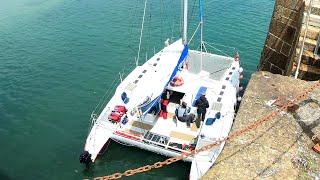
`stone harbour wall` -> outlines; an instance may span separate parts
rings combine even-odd
[[[320,178],[320,155],[312,150],[314,143],[317,139],[311,140],[316,137],[320,138],[320,89],[315,89],[307,99],[296,105],[289,111],[281,112],[279,116],[267,122],[251,132],[227,142],[222,152],[211,169],[202,179],[305,179],[311,179]],[[253,74],[245,93],[231,131],[231,133],[242,129],[258,119],[275,110],[299,94],[313,83],[284,76],[272,74],[268,72],[258,72]],[[279,99],[271,106],[267,104],[271,100],[275,100]]]

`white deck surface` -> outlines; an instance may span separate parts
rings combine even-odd
[[[178,61],[183,49],[183,46],[180,40],[163,49],[144,64],[134,69],[117,88],[113,96],[99,116],[93,126],[86,142],[85,148],[92,156],[93,162],[100,150],[109,138],[139,147],[148,150],[170,156],[176,155],[176,153],[184,152],[187,150],[179,148],[175,145],[187,145],[196,144],[196,150],[211,143],[216,139],[226,137],[230,131],[233,121],[234,111],[234,107],[236,103],[237,90],[239,86],[239,62],[233,60],[233,58],[204,53],[203,58],[203,67],[201,71],[200,66],[200,52],[190,50],[186,60],[190,69],[180,69],[176,76],[183,78],[185,84],[175,87],[167,86],[166,89],[185,94],[181,101],[186,102],[191,109],[191,113],[196,114],[196,107],[192,107],[200,88],[206,87],[206,97],[209,103],[209,107],[207,110],[206,118],[214,118],[217,112],[221,112],[221,119],[216,119],[214,123],[210,125],[206,125],[206,120],[201,124],[200,128],[196,128],[195,123],[191,124],[191,128],[187,128],[186,123],[177,121],[173,116],[178,104],[170,102],[167,108],[168,112],[168,119],[163,119],[157,115],[149,114],[145,116],[141,116],[141,111],[137,107],[149,100],[153,101],[162,93],[166,84]],[[193,161],[190,176],[191,179],[196,179],[200,177],[210,168],[221,151],[224,144],[212,150],[203,152],[193,157]],[[116,105],[124,105],[128,110],[126,114],[129,121],[126,123],[111,123],[108,119],[109,114]],[[126,105],[122,100],[121,95],[124,91],[128,95],[129,101]],[[149,134],[156,138],[147,139]],[[174,143],[175,148],[171,149]],[[125,133],[122,137],[120,133]]]

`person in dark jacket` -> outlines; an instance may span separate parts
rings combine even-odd
[[[206,110],[209,106],[208,100],[206,99],[205,94],[202,94],[199,99],[196,100],[195,105],[197,108],[197,114],[198,116],[196,121],[196,125],[199,129],[200,125],[200,120],[203,121],[204,121],[205,118]]]

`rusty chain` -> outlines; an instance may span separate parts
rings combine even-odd
[[[315,90],[315,89],[320,87],[320,81],[319,81],[314,84],[308,88],[303,91],[297,96],[286,104],[280,107],[276,110],[271,112],[265,116],[254,122],[249,125],[243,129],[235,132],[224,138],[219,139],[214,142],[214,143],[204,146],[199,149],[197,149],[193,150],[188,153],[183,153],[176,157],[169,158],[164,161],[154,163],[154,164],[141,167],[134,169],[130,169],[122,173],[115,173],[111,175],[98,177],[95,177],[94,180],[105,180],[118,179],[122,177],[123,176],[131,176],[140,173],[163,167],[163,166],[171,164],[184,159],[185,158],[196,154],[203,151],[206,151],[213,148],[213,147],[217,146],[226,141],[229,141],[252,130],[257,128],[266,122],[276,117],[282,112],[295,105],[307,98],[310,93]]]

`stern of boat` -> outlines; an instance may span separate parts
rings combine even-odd
[[[110,122],[111,121],[105,120],[107,121],[99,121],[95,123],[90,132],[86,140],[84,151],[80,156],[80,163],[86,164],[88,166],[90,163],[95,161],[98,155],[113,134],[113,133],[117,127],[117,125]]]

